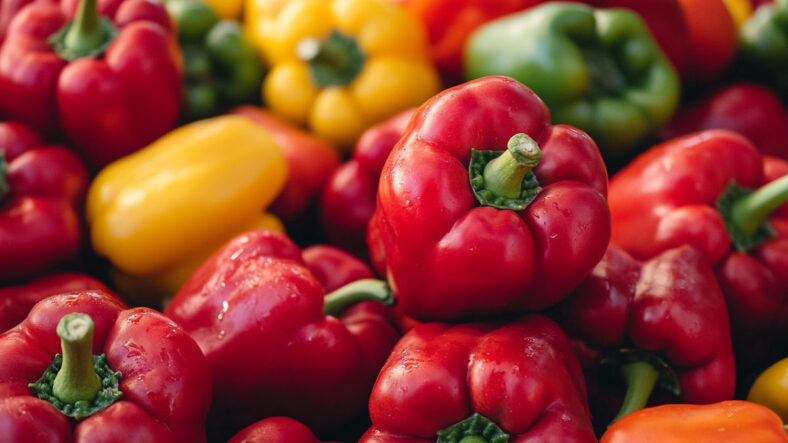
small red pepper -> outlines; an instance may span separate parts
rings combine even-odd
[[[416,109],[409,109],[365,131],[357,142],[351,159],[336,170],[329,179],[322,194],[321,207],[321,217],[323,225],[330,242],[350,251],[359,256],[364,257],[368,255],[366,240],[367,226],[375,211],[378,184],[386,159],[405,131]]]
[[[782,160],[764,158],[751,143],[741,136],[725,130],[710,130],[671,140],[654,147],[637,158],[612,179],[610,189],[610,204],[613,228],[612,241],[638,259],[649,259],[668,249],[687,244],[699,249],[714,268],[728,305],[737,357],[742,362],[754,363],[756,358],[770,347],[776,331],[785,330],[787,323],[779,321],[780,312],[788,311],[785,306],[788,289],[788,217],[784,205],[788,198],[788,174],[764,186],[767,181],[775,177],[764,177],[765,163],[783,163],[781,167],[769,166],[770,174],[785,174],[788,168]]]
[[[77,156],[64,147],[45,145],[42,139],[31,129],[19,123],[1,122],[0,127],[0,282],[18,281],[42,272],[75,255],[80,247],[80,211],[89,180],[87,171]]]
[[[228,443],[321,443],[315,436],[308,427],[297,421],[286,417],[271,417],[255,423],[245,428],[231,439]]]
[[[627,386],[626,397],[616,420],[645,406],[657,384],[682,400],[691,403],[708,403],[732,399],[734,394],[736,377],[729,325],[727,306],[712,269],[701,252],[689,246],[668,250],[645,262],[638,262],[613,244],[589,277],[563,302],[560,322],[583,355],[593,355],[591,361],[580,359],[592,375],[613,367],[622,371]],[[595,408],[595,419],[608,423],[612,416],[600,417],[606,405],[602,404]],[[590,398],[604,404],[603,397],[591,394]]]
[[[609,240],[609,214],[606,202],[607,173],[596,144],[583,132],[566,125],[551,126],[550,113],[541,100],[525,86],[508,77],[485,77],[447,90],[432,98],[419,109],[408,129],[387,160],[380,180],[377,209],[369,225],[368,239],[372,260],[381,275],[386,275],[404,312],[418,320],[449,319],[542,309],[557,303],[576,286],[603,256]]]
[[[369,408],[372,426],[361,439],[362,443],[417,442],[439,441],[447,443],[488,442],[508,441],[516,442],[539,441],[595,442],[581,369],[567,337],[553,321],[541,316],[530,316],[504,325],[479,323],[456,325],[433,323],[418,326],[400,340],[379,375],[370,397]]]
[[[132,441],[205,442],[204,421],[211,398],[210,375],[203,355],[194,341],[184,330],[161,314],[146,308],[127,309],[115,297],[100,291],[82,291],[53,296],[38,303],[22,323],[0,336],[0,426],[5,443],[19,443],[33,441],[64,442]]]
[[[170,34],[171,22],[165,9],[160,3],[143,0],[109,1],[101,2],[103,16],[99,16],[97,0],[83,0],[72,22],[74,2],[57,2],[43,1],[30,4],[17,13],[11,24],[0,52],[0,113],[50,133],[63,132],[91,167],[97,169],[148,144],[175,127],[179,111],[181,84],[181,59],[174,37]]]
[[[214,381],[214,401],[209,422],[211,435],[224,438],[263,417],[282,415],[295,418],[319,432],[334,429],[353,418],[363,410],[376,375],[400,335],[382,304],[363,300],[393,301],[385,283],[374,280],[356,281],[324,297],[324,285],[348,284],[332,278],[321,283],[318,279],[326,270],[324,258],[310,258],[313,267],[321,267],[313,274],[308,268],[301,251],[284,235],[270,231],[251,231],[230,241],[202,265],[181,289],[165,312],[190,332],[205,353]],[[346,279],[356,278],[353,272],[347,272]]]
[[[65,292],[84,290],[101,290],[107,293],[112,293],[101,282],[87,275],[75,273],[57,273],[42,277],[22,285],[11,287],[0,288],[0,333],[4,332],[22,322],[36,303],[50,296]]]

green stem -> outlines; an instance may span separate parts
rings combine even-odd
[[[497,196],[513,199],[520,197],[524,178],[541,160],[541,151],[537,143],[526,134],[520,133],[511,137],[507,146],[507,151],[487,164],[484,170],[484,188]]]
[[[395,303],[395,299],[391,290],[387,283],[383,281],[374,279],[366,279],[353,282],[336,290],[325,296],[323,314],[328,315],[337,316],[352,306],[364,301],[377,301],[382,303],[387,306],[393,306]]]
[[[309,65],[312,79],[318,87],[342,86],[351,83],[361,70],[365,59],[364,55],[355,40],[334,30],[325,40],[310,38],[300,41],[296,48],[297,56]]]
[[[56,332],[61,339],[61,343],[63,359],[62,367],[55,378],[53,386],[53,394],[60,400],[67,403],[74,403],[78,401],[92,401],[101,388],[101,381],[94,368],[94,361],[92,351],[94,324],[89,315],[78,313],[65,315],[57,326]]]
[[[97,0],[81,0],[77,14],[66,36],[64,42],[67,49],[76,53],[90,52],[96,48],[100,47],[104,44],[105,36],[100,26],[100,16],[98,10]]]
[[[731,214],[732,222],[741,232],[748,234],[752,234],[766,221],[773,211],[788,201],[788,174],[760,188],[734,203]]]
[[[487,418],[478,413],[474,413],[472,416],[455,424],[437,432],[437,443],[506,443],[509,439],[509,435],[493,422]]]
[[[3,151],[0,151],[0,202],[2,202],[6,196],[10,193],[10,186],[7,179],[7,170],[8,164],[5,159],[5,155]]]
[[[612,422],[615,422],[632,412],[636,411],[645,407],[654,388],[659,377],[659,371],[651,364],[644,361],[636,361],[622,365],[621,369],[626,381],[627,389],[624,401],[620,410]]]

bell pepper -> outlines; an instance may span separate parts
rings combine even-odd
[[[313,133],[344,149],[350,148],[365,129],[407,108],[419,105],[439,90],[439,78],[429,58],[426,38],[420,25],[402,9],[386,0],[296,0],[285,2],[277,0],[248,0],[246,7],[246,21],[249,33],[262,52],[271,69],[263,84],[263,100],[272,111],[300,125],[306,125]]]
[[[779,97],[770,90],[755,84],[742,82],[728,86],[705,99],[682,109],[676,114],[670,124],[666,126],[660,134],[661,139],[666,140],[693,132],[710,129],[728,129],[743,135],[756,145],[761,153],[788,159],[788,144],[785,140],[783,128],[788,127],[788,111],[781,103]]]
[[[223,19],[238,19],[241,17],[243,6],[243,0],[198,0],[208,5]]]
[[[589,133],[606,154],[620,156],[666,123],[676,108],[679,97],[679,82],[676,72],[654,41],[644,23],[634,12],[623,9],[595,9],[577,3],[549,3],[487,23],[471,36],[465,50],[466,78],[477,78],[488,75],[506,75],[522,82],[542,98],[550,109],[554,122],[575,126]]]
[[[345,424],[363,410],[376,375],[399,336],[386,308],[378,302],[359,303],[367,299],[389,303],[393,300],[385,283],[374,280],[359,280],[332,292],[324,298],[324,291],[329,283],[317,280],[323,272],[311,273],[297,246],[281,233],[259,230],[243,234],[230,241],[206,261],[191,277],[164,312],[191,333],[205,354],[213,378],[214,398],[209,423],[209,431],[216,439],[225,438],[263,417],[282,415],[297,419],[318,432],[326,432]],[[354,275],[338,269],[337,274],[345,276],[348,284]]]
[[[11,24],[4,44],[0,50],[0,113],[11,119],[20,121],[47,132],[63,132],[74,147],[93,169],[97,169],[146,145],[175,127],[179,110],[181,82],[181,65],[180,54],[170,32],[170,19],[161,4],[144,0],[102,2],[103,15],[99,16],[97,0],[82,0],[75,18],[66,15],[69,6],[47,1],[32,3],[17,14]]]
[[[244,118],[236,116],[222,116],[181,127],[147,147],[108,166],[99,173],[89,189],[87,201],[87,220],[90,227],[93,247],[98,254],[108,258],[117,271],[114,277],[120,293],[142,304],[157,304],[163,297],[172,296],[200,264],[230,238],[249,229],[265,228],[282,230],[281,222],[262,211],[277,196],[285,181],[287,170],[285,159],[270,133]]]
[[[234,436],[228,443],[321,443],[309,429],[309,428],[297,421],[286,417],[272,417],[260,421],[250,425]]]
[[[740,401],[727,401],[708,405],[666,405],[640,410],[613,424],[603,436],[600,443],[628,443],[632,442],[647,443],[724,443],[746,442],[773,443],[788,442],[788,435],[778,417],[767,408],[750,402]]]
[[[4,332],[23,321],[35,304],[48,297],[59,293],[86,290],[100,290],[106,293],[112,293],[101,282],[87,275],[75,273],[54,273],[21,285],[10,287],[0,288],[0,333]]]
[[[39,302],[22,323],[0,336],[0,418],[4,441],[10,443],[37,441],[58,442],[136,441],[165,442],[205,442],[204,420],[211,400],[210,376],[204,358],[195,342],[184,330],[161,314],[146,308],[126,309],[122,302],[101,291],[80,291],[57,295]]]
[[[87,170],[77,156],[63,146],[46,145],[36,132],[22,124],[10,122],[0,122],[0,282],[18,281],[41,273],[76,255],[79,249],[81,240],[79,213],[89,180]]]
[[[788,422],[788,358],[784,358],[771,366],[759,375],[751,387],[747,396],[747,400],[767,407],[777,414],[783,422]]]
[[[615,246],[611,246],[605,256],[592,273],[562,305],[561,324],[575,343],[575,347],[595,356],[591,361],[582,362],[591,374],[611,369],[620,370],[627,386],[626,395],[616,420],[645,406],[657,384],[685,402],[692,403],[709,403],[732,399],[735,389],[736,375],[726,303],[712,269],[701,252],[689,246],[668,250],[645,262],[638,262]],[[592,404],[596,420],[609,421],[611,417],[602,417],[605,404],[597,408]],[[598,400],[604,397],[591,394],[590,398]]]
[[[556,324],[545,317],[531,316],[504,325],[479,323],[456,325],[434,323],[422,325],[412,330],[398,342],[377,379],[369,401],[369,410],[373,427],[360,439],[361,443],[406,441],[410,443],[436,441],[448,443],[527,441],[550,441],[595,442],[581,369],[566,336]]]
[[[541,310],[558,302],[582,281],[604,254],[609,238],[609,214],[606,203],[607,172],[596,145],[585,133],[569,126],[550,126],[550,111],[530,89],[507,77],[487,77],[446,90],[422,106],[386,162],[380,180],[376,211],[369,225],[368,239],[372,260],[380,275],[386,275],[404,312],[417,320],[448,320],[529,310]]]
[[[233,110],[232,114],[243,116],[269,131],[281,149],[288,166],[288,175],[283,190],[270,206],[271,212],[286,221],[290,221],[302,215],[309,206],[314,203],[333,172],[339,165],[339,158],[336,148],[330,144],[278,117],[265,109],[251,106],[243,106]]]
[[[764,158],[749,141],[737,134],[722,130],[710,130],[667,141],[652,148],[637,158],[611,180],[609,200],[613,227],[612,241],[638,259],[648,259],[666,250],[686,244],[699,249],[714,268],[728,305],[734,339],[734,348],[741,363],[754,363],[758,355],[770,347],[775,330],[784,330],[787,323],[780,321],[780,311],[788,312],[785,306],[788,283],[788,212],[784,205],[788,198],[788,165],[783,160]],[[770,166],[769,170],[785,175],[763,187],[774,176],[764,176],[765,166],[773,162],[781,163],[783,168]]]
[[[754,13],[741,28],[739,34],[739,45],[743,68],[752,77],[772,84],[783,94],[788,94],[788,76],[784,75],[788,67],[788,0],[775,0],[774,3],[765,4],[757,8]]]
[[[721,76],[730,65],[737,53],[737,29],[733,18],[729,10],[721,0],[679,0],[687,26],[689,40],[685,43],[691,47],[692,70],[690,76],[697,80],[706,81],[713,80]]]
[[[18,11],[28,4],[34,1],[32,0],[3,0],[0,4],[0,45],[2,45],[10,23]]]
[[[321,197],[321,220],[330,242],[348,250],[359,256],[363,257],[367,255],[366,234],[369,221],[375,212],[378,183],[386,159],[407,128],[415,109],[408,109],[385,121],[368,129],[360,138],[354,149],[352,158],[334,172],[326,184]]]
[[[750,0],[722,0],[728,10],[735,25],[737,30],[741,28],[746,21],[751,15],[753,11],[753,6]]]
[[[243,103],[253,103],[259,100],[264,71],[261,61],[257,52],[241,33],[240,23],[229,20],[221,20],[211,7],[196,0],[168,0],[166,6],[178,29],[178,38],[184,57],[184,75],[182,120],[192,121],[217,115]]]

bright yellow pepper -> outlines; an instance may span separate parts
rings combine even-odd
[[[98,254],[107,257],[116,269],[118,287],[134,293],[123,294],[139,301],[139,292],[148,292],[145,303],[156,297],[172,295],[198,266],[227,240],[244,231],[257,228],[282,229],[281,223],[273,216],[263,212],[279,193],[285,183],[287,167],[283,154],[271,135],[258,125],[240,116],[222,116],[178,128],[142,150],[111,164],[101,171],[90,187],[87,199],[87,219],[94,248]]]
[[[782,419],[784,423],[788,423],[788,357],[779,361],[764,371],[756,380],[753,384],[749,392],[747,400],[760,404],[767,407],[776,413]]]
[[[428,48],[423,28],[399,6],[387,0],[247,0],[245,12],[247,33],[259,48],[271,68],[263,84],[263,101],[275,112],[298,124],[306,125],[317,135],[341,147],[350,148],[365,129],[407,108],[419,105],[438,91],[440,83],[437,73],[428,55]]]
[[[752,13],[752,7],[749,0],[723,0],[734,22],[737,29],[739,29]]]
[[[243,0],[200,0],[201,2],[206,4],[212,8],[222,19],[240,19],[242,11]]]

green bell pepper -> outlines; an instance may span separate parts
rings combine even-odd
[[[490,75],[510,76],[531,88],[550,108],[554,123],[569,124],[588,132],[607,156],[617,156],[625,153],[665,124],[677,107],[680,93],[679,79],[673,67],[662,53],[638,15],[626,9],[596,9],[577,3],[549,3],[487,23],[473,34],[465,47],[464,59],[466,75],[470,79]]]
[[[742,26],[739,33],[741,62],[741,70],[761,81],[771,84],[784,95],[788,95],[788,0],[775,0],[775,3],[762,5],[754,13]]]
[[[184,56],[184,83],[182,119],[187,122],[217,115],[240,104],[255,104],[260,102],[262,81],[264,74],[264,69],[257,52],[243,37],[240,26],[237,22],[219,19],[218,15],[207,5],[191,0],[170,0],[166,2],[167,10],[177,25],[179,42]]]

